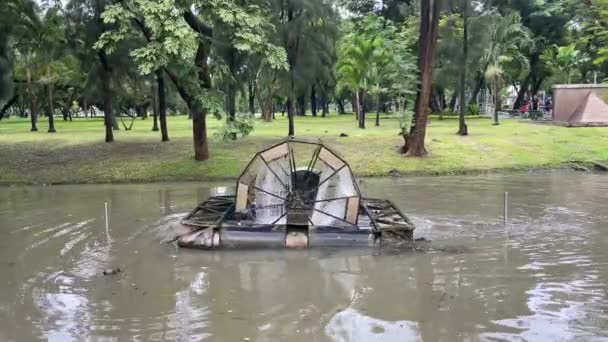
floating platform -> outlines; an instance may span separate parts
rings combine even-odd
[[[397,241],[410,241],[413,237],[414,225],[391,201],[383,199],[363,198],[348,164],[334,152],[320,143],[288,139],[257,153],[236,182],[236,195],[210,197],[198,205],[181,220],[182,230],[176,241],[180,247],[205,249],[228,248],[287,248],[376,246]]]

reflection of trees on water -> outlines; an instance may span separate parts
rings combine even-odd
[[[210,314],[209,329],[214,337],[229,340],[241,340],[246,337],[252,340],[270,341],[290,339],[315,341],[322,335],[323,323],[350,298],[332,278],[331,274],[322,272],[319,264],[298,253],[276,252],[268,259],[260,255],[254,256],[255,260],[247,261],[248,253],[233,255],[235,259],[227,260],[222,257],[217,257],[217,266],[210,267],[208,271],[209,286],[208,290]]]
[[[440,254],[406,255],[374,257],[369,254],[320,258],[314,255],[287,255],[269,260],[256,260],[240,262],[218,258],[218,265],[208,268],[209,331],[214,336],[236,341],[248,336],[253,340],[273,340],[289,338],[299,340],[322,340],[327,331],[339,331],[347,336],[365,336],[370,332],[357,329],[379,328],[374,333],[379,337],[393,326],[404,333],[417,334],[426,340],[448,340],[456,336],[474,338],[481,329],[492,329],[491,318],[508,317],[512,314],[527,313],[526,293],[533,285],[533,279],[517,272],[516,265],[507,264],[497,271],[494,255],[481,260],[475,255],[450,255]],[[371,322],[369,327],[344,324],[349,318],[357,322]],[[340,317],[341,327],[326,328],[334,317]],[[496,271],[505,276],[496,278]],[[520,278],[515,282],[511,281],[514,276]],[[400,324],[399,329],[391,322]],[[384,328],[379,322],[386,322]]]
[[[497,333],[483,336],[513,338],[540,330],[554,314],[555,330],[576,329],[600,333],[606,322],[608,272],[606,272],[608,236],[602,232],[608,222],[605,193],[608,183],[589,176],[565,185],[560,176],[527,178],[523,182],[509,181],[504,186],[513,196],[512,212],[519,220],[509,227],[509,235],[498,225],[460,223],[464,229],[487,236],[480,240],[469,239],[463,252],[455,248],[442,251],[391,255],[373,250],[317,251],[211,252],[185,251],[161,244],[146,233],[146,225],[168,212],[190,210],[197,196],[207,197],[208,189],[148,185],[33,189],[0,190],[0,215],[10,226],[0,244],[1,259],[18,263],[4,270],[9,283],[0,294],[0,331],[8,337],[31,341],[48,332],[75,339],[101,336],[125,339],[135,336],[144,340],[199,339],[207,336],[223,340],[288,340],[321,341],[342,336],[391,338],[393,332],[406,331],[427,341],[476,339],[480,333]],[[456,197],[436,204],[449,216],[474,208],[474,196],[465,194],[466,204],[447,207]],[[103,202],[111,199],[111,245],[107,244],[103,224]],[[114,277],[102,277],[102,268],[120,266],[124,273]],[[451,239],[431,243],[433,247],[450,246]],[[487,197],[499,188],[484,192]]]

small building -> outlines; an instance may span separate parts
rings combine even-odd
[[[553,114],[552,118],[555,123],[561,124],[570,127],[593,126],[608,126],[608,84],[570,84],[566,85],[556,85],[552,87],[554,97]]]

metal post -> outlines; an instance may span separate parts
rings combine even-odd
[[[508,219],[508,192],[505,192],[504,195],[504,203],[503,220],[504,220],[503,222],[506,226]]]
[[[108,242],[111,242],[111,238],[109,232],[109,219],[108,208],[108,204],[109,203],[105,202],[105,229],[106,235]]]
[[[109,203],[105,202],[105,224],[106,232],[109,228],[108,213],[108,204]]]

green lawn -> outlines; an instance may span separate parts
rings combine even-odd
[[[29,124],[26,120],[11,118],[0,121],[0,184],[114,182],[210,179],[236,177],[256,151],[284,137],[287,130],[287,121],[279,115],[273,123],[257,122],[255,131],[251,136],[233,143],[224,143],[212,135],[224,122],[209,117],[211,159],[206,162],[195,162],[192,157],[191,122],[185,116],[168,118],[170,142],[161,143],[159,132],[151,132],[152,119],[135,122],[133,131],[115,131],[115,143],[104,144],[104,129],[101,119],[77,119],[73,122],[65,122],[56,117],[57,134],[46,133],[47,124],[44,117],[39,120],[39,132],[29,132]],[[500,170],[521,170],[558,167],[569,161],[608,161],[608,128],[567,128],[556,126],[523,123],[505,119],[500,126],[492,126],[491,121],[483,118],[468,120],[470,137],[456,136],[457,123],[455,119],[431,120],[427,136],[428,158],[409,158],[397,153],[402,140],[398,135],[398,120],[384,117],[380,127],[374,127],[371,115],[366,130],[358,129],[352,115],[340,116],[332,114],[329,118],[297,117],[296,132],[299,137],[320,138],[348,161],[358,176],[386,176],[394,168],[402,174],[446,174]],[[340,133],[347,133],[348,137],[339,137]]]

